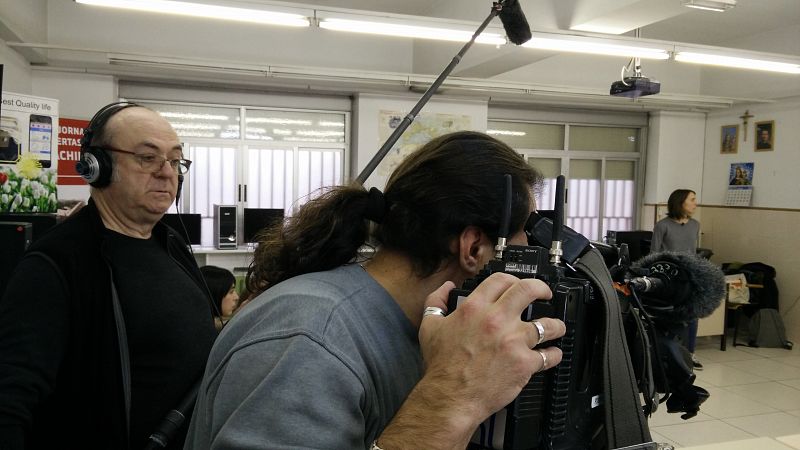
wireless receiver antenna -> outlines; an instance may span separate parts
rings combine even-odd
[[[407,128],[415,119],[419,112],[454,69],[468,50],[494,17],[499,15],[509,40],[513,43],[519,45],[529,40],[532,36],[529,26],[517,0],[501,0],[494,2],[489,15],[478,28],[469,40],[453,58],[449,64],[425,92],[417,103],[398,126],[357,177],[354,182],[362,185],[383,159]]]
[[[500,227],[498,237],[498,241],[495,247],[496,253],[495,257],[499,260],[502,260],[504,252],[507,246],[507,238],[509,234],[512,197],[512,179],[510,174],[504,174],[505,188],[504,202]]]
[[[563,253],[562,246],[562,241],[565,198],[565,179],[564,175],[559,175],[556,179],[556,187],[554,211],[554,218],[552,230],[552,239],[551,248],[549,252],[551,265],[560,265]]]

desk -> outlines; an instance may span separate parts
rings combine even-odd
[[[244,246],[236,249],[226,250],[222,250],[211,247],[202,247],[192,246],[193,253],[198,266],[212,265],[221,267],[229,270],[232,272],[239,272],[242,268],[246,269],[252,261],[254,249],[250,247]]]

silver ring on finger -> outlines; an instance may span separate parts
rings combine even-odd
[[[538,332],[538,341],[535,345],[540,345],[541,343],[545,341],[545,330],[543,326],[540,321],[536,320],[531,323],[536,327],[536,328]]]
[[[543,371],[547,369],[547,357],[545,352],[541,350],[537,349],[535,350],[541,355],[543,362],[541,369],[538,371]]]
[[[445,313],[443,309],[438,307],[426,307],[423,314],[423,317],[431,315],[445,316]]]

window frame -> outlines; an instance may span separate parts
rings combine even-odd
[[[646,156],[647,126],[639,125],[607,123],[596,123],[565,121],[549,121],[488,118],[487,128],[497,128],[492,125],[498,123],[522,123],[564,126],[564,149],[520,148],[514,149],[526,159],[531,158],[543,158],[560,159],[561,174],[570,180],[570,160],[599,160],[601,165],[600,170],[600,197],[598,207],[599,213],[597,235],[603,238],[603,224],[605,217],[606,197],[605,192],[607,161],[630,161],[634,163],[634,182],[633,229],[639,229],[641,225],[641,214],[645,182],[644,178],[645,172]],[[594,151],[588,150],[570,150],[570,126],[609,128],[633,128],[638,130],[638,139],[635,152]],[[501,141],[503,136],[498,136]]]
[[[286,187],[291,190],[291,202],[284,206],[285,215],[291,216],[302,203],[298,195],[298,182],[301,169],[299,165],[299,156],[301,151],[319,149],[332,150],[340,156],[340,170],[338,176],[343,185],[349,176],[352,146],[351,123],[352,111],[239,105],[159,100],[151,98],[147,99],[130,99],[130,101],[149,107],[157,105],[169,105],[205,108],[223,108],[239,110],[239,138],[179,137],[185,148],[201,146],[208,147],[234,147],[236,190],[245,190],[250,182],[248,172],[248,154],[251,147],[268,147],[272,150],[291,150],[294,159],[291,184]],[[248,139],[246,133],[246,119],[248,110],[327,114],[341,115],[344,121],[344,131],[343,142],[279,141]],[[194,173],[191,169],[185,176],[178,212],[189,213],[197,211],[197,205],[193,204],[192,185]],[[244,194],[236,193],[237,216],[241,224],[242,209],[249,206]],[[204,216],[204,220],[211,216]]]

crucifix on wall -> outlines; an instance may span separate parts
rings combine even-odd
[[[744,132],[743,136],[744,138],[744,142],[748,141],[747,140],[747,134],[748,126],[747,128],[748,120],[748,119],[754,117],[753,115],[749,114],[749,110],[746,110],[744,114],[742,116],[738,116],[743,120],[743,126]]]

